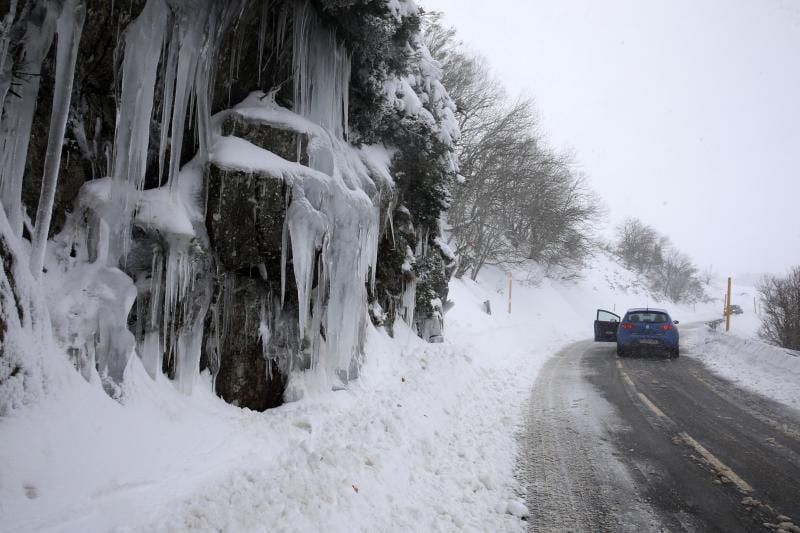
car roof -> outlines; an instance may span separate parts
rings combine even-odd
[[[670,314],[664,309],[660,308],[631,308],[626,311],[626,313],[639,312],[661,312],[666,314]]]

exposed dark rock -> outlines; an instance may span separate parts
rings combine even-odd
[[[225,171],[212,166],[210,171],[208,205],[206,222],[212,246],[225,269],[233,271],[255,269],[262,264],[268,266],[267,270],[275,279],[280,280],[280,266],[285,209],[286,188],[282,179],[263,175],[257,175],[236,171]]]
[[[217,284],[220,289],[216,295],[219,314],[210,316],[208,320],[218,322],[208,324],[204,351],[208,354],[219,351],[218,368],[215,381],[215,392],[228,402],[239,406],[261,411],[281,404],[287,381],[288,362],[299,349],[296,315],[288,309],[280,310],[279,296],[272,293],[270,287],[263,281],[236,274],[226,274],[229,282]],[[234,293],[225,295],[226,290]],[[233,305],[226,305],[226,299]]]
[[[393,324],[397,318],[400,302],[405,284],[414,280],[416,276],[413,270],[403,272],[402,267],[407,257],[407,249],[413,251],[416,247],[417,240],[411,218],[407,210],[403,207],[394,210],[391,226],[384,231],[379,242],[378,261],[377,260],[375,291],[371,298],[377,300],[385,314],[384,325],[389,333],[393,335]]]
[[[308,135],[276,128],[266,124],[260,124],[247,120],[237,113],[231,113],[222,124],[222,135],[233,135],[244,139],[257,146],[272,152],[289,161],[298,162],[304,165],[308,166]]]
[[[424,340],[432,340],[424,337],[429,336],[432,327],[434,336],[440,336],[443,325],[441,303],[438,307],[433,305],[434,301],[444,302],[447,296],[449,277],[445,271],[445,264],[437,248],[430,247],[422,257],[418,257],[415,267],[417,274],[415,317],[417,331],[423,336]]]
[[[291,261],[291,248],[287,239],[287,265],[283,274],[281,259],[286,211],[286,186],[280,177],[236,171],[224,171],[212,165],[210,170],[208,204],[206,224],[219,267],[212,310],[208,317],[204,345],[204,363],[216,376],[215,391],[228,402],[255,410],[261,410],[281,404],[290,365],[298,360],[301,350],[300,336],[297,327],[297,296]],[[262,126],[254,127],[242,121],[228,122],[238,135],[247,135],[250,141],[276,152],[288,151],[292,145],[296,154],[297,138],[294,134]],[[281,307],[281,275],[285,276],[285,298]],[[265,350],[262,335],[268,331],[268,342]]]
[[[293,54],[291,43],[292,36],[290,32],[285,31],[287,22],[291,20],[294,11],[293,2],[284,0],[270,1],[248,1],[243,13],[236,22],[235,31],[226,32],[217,60],[217,73],[212,98],[212,112],[228,109],[245,98],[254,91],[260,90],[267,92],[275,90],[277,102],[286,107],[291,107],[293,86],[291,82]],[[268,49],[259,53],[259,34],[263,29]]]

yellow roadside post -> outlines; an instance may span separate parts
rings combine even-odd
[[[508,314],[512,313],[511,312],[512,290],[512,274],[510,271],[508,274]]]
[[[730,316],[731,294],[732,278],[728,276],[727,287],[726,310],[725,314],[726,318],[726,332],[730,331]]]

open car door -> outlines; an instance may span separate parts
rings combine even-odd
[[[617,331],[620,320],[620,316],[606,310],[598,309],[594,323],[594,340],[598,341],[617,342]]]

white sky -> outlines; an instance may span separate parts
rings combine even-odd
[[[462,40],[474,51],[485,56],[511,93],[533,96],[546,134],[554,148],[574,148],[578,160],[608,205],[612,224],[631,214],[669,236],[679,249],[690,254],[701,269],[711,265],[721,275],[749,272],[781,272],[800,263],[800,0],[492,0],[417,0],[425,9],[445,12],[445,24],[456,27]]]

